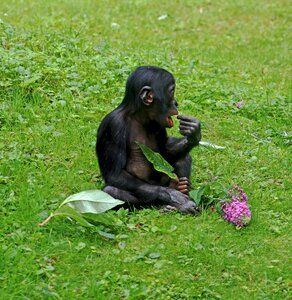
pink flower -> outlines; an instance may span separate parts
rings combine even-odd
[[[251,211],[247,203],[248,199],[247,195],[246,194],[242,189],[237,186],[234,186],[229,192],[230,197],[231,199],[223,202],[221,203],[221,207],[223,214],[223,218],[239,227],[242,227],[248,225],[251,219]]]
[[[242,101],[239,101],[233,104],[235,104],[235,105],[238,109],[242,107],[240,106],[243,106],[244,102],[244,100],[240,100]]]

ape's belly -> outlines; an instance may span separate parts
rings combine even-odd
[[[153,167],[152,163],[149,162],[145,157],[137,144],[134,144],[131,149],[131,151],[128,159],[126,168],[127,172],[128,172],[134,176],[148,183],[158,185],[164,186],[168,185],[169,181],[169,177],[166,175],[162,173],[156,171]]]

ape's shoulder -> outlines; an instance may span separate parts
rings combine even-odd
[[[111,112],[107,115],[104,118],[101,122],[97,132],[97,140],[100,141],[106,139],[106,140],[119,141],[123,140],[125,142],[127,138],[128,127],[129,125],[125,114],[124,111],[119,108],[117,108]]]

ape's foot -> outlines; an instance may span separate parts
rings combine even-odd
[[[173,211],[177,211],[179,210],[175,207],[170,205],[164,205],[160,208],[160,212],[164,213],[175,212]]]

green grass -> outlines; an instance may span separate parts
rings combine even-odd
[[[291,268],[288,263],[291,252],[291,148],[291,56],[288,48],[291,37],[289,15],[291,11],[288,1],[55,1],[4,1],[0,3],[0,273],[0,299],[258,299],[287,299],[291,297]],[[128,213],[122,210],[116,217],[125,225],[104,229],[116,234],[116,239],[108,240],[97,234],[96,230],[86,229],[75,223],[56,218],[45,227],[37,227],[39,223],[69,195],[87,189],[101,188],[102,184],[94,150],[96,130],[102,118],[121,101],[127,76],[135,67],[148,64],[158,65],[172,71],[177,80],[177,95],[182,113],[195,116],[202,120],[204,140],[228,147],[224,150],[197,148],[191,152],[194,159],[192,180],[195,188],[217,176],[227,184],[238,183],[248,193],[253,216],[250,226],[239,231],[208,209],[196,218],[173,213],[165,214],[149,209]],[[239,110],[234,103],[243,99],[245,104]],[[167,15],[165,19],[159,21],[158,16]],[[177,127],[169,133],[177,135]],[[127,224],[137,225],[129,229]]]

